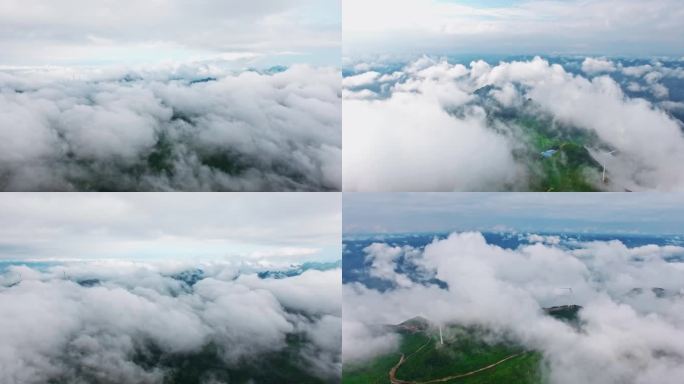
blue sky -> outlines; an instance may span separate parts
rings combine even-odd
[[[486,1],[466,0],[404,0],[400,2],[389,0],[345,0],[343,19],[344,56],[354,58],[377,55],[462,54],[598,55],[615,56],[647,56],[660,55],[678,57],[684,56],[684,26],[681,22],[684,12],[680,0],[502,0]]]
[[[521,231],[564,231],[605,233],[684,234],[684,194],[650,193],[452,193],[400,193],[396,194],[348,193],[343,197],[343,232],[348,233],[369,233],[424,232],[463,230],[496,230],[511,229]]]

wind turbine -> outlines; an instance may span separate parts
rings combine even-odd
[[[605,161],[602,161],[601,164],[603,168],[602,175],[602,181],[605,185],[606,179],[606,170]],[[614,150],[610,152],[609,151],[608,155],[611,155],[617,151],[615,150]]]
[[[445,344],[443,342],[442,325],[440,323],[439,327],[440,339],[440,343],[441,345]]]
[[[602,166],[602,181],[605,185],[606,181],[606,170],[605,159],[604,161],[598,160],[595,155],[594,157],[594,152],[587,146],[585,144],[584,148],[591,154],[593,158],[600,162]],[[619,150],[615,150],[608,152],[607,155],[611,155],[618,151]]]

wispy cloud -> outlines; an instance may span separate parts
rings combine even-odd
[[[338,194],[204,194],[200,193],[178,194],[108,194],[85,193],[54,194],[8,193],[0,202],[0,259],[94,259],[113,258],[136,259],[216,259],[284,264],[309,260],[338,260],[340,251],[340,198]]]
[[[684,222],[684,194],[650,193],[564,193],[450,193],[372,194],[357,193],[344,195],[344,233],[373,232],[418,232],[464,230],[495,230],[505,228],[522,231],[571,231],[610,232],[633,232],[650,234],[669,233],[681,234]]]
[[[680,21],[684,12],[678,0],[661,0],[645,2],[637,0],[542,1],[534,0],[495,3],[428,0],[407,0],[403,1],[379,0],[375,1],[349,0],[344,3],[343,24],[346,55],[366,55],[374,53],[490,53],[529,54],[569,53],[646,55],[657,54],[680,55],[683,48],[680,37],[684,31]]]
[[[3,53],[2,64],[40,65],[45,64],[73,65],[78,64],[154,62],[212,56],[225,53],[236,54],[254,53],[266,56],[277,56],[284,52],[302,52],[298,60],[335,63],[339,55],[332,53],[340,48],[340,2],[336,0],[260,0],[247,2],[235,0],[203,0],[191,2],[176,0],[140,2],[131,0],[117,1],[68,0],[57,2],[45,0],[3,0],[0,5],[0,49]]]

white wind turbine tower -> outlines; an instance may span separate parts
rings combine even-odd
[[[606,169],[605,162],[604,160],[601,164],[603,168],[602,175],[602,181],[605,185],[606,179]],[[617,151],[615,150],[614,150],[610,152],[609,151],[608,155],[611,155]]]
[[[445,344],[443,342],[442,325],[440,323],[439,328],[440,339],[440,343],[441,345]]]
[[[594,155],[595,152],[585,145],[584,148],[588,150],[592,156],[592,157],[598,161],[599,161],[602,166],[602,181],[605,185],[606,179],[606,169],[605,160],[601,160],[597,159]],[[607,153],[608,156],[613,155],[618,150],[614,150]],[[596,154],[600,154],[597,151]]]

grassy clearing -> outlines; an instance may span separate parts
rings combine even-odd
[[[378,357],[364,365],[345,366],[343,374],[343,384],[356,384],[367,383],[376,384],[389,382],[388,372],[399,360],[402,353],[406,356],[406,362],[398,369],[396,377],[401,380],[422,382],[457,375],[477,370],[516,354],[523,353],[494,367],[465,378],[451,380],[444,383],[505,383],[538,384],[543,382],[542,373],[542,359],[539,353],[524,350],[513,343],[505,341],[489,341],[490,337],[482,330],[453,325],[444,329],[444,345],[440,344],[438,334],[434,329],[413,333],[401,332],[402,341],[398,351]]]
[[[602,171],[602,166],[592,158],[586,146],[595,145],[599,140],[596,136],[586,131],[567,127],[557,128],[556,123],[535,117],[527,116],[515,118],[515,123],[521,130],[528,147],[526,152],[520,155],[529,164],[530,172],[530,188],[535,191],[563,191],[586,192],[599,191],[599,176]],[[549,157],[542,157],[541,153],[551,149],[558,150],[555,154]]]

